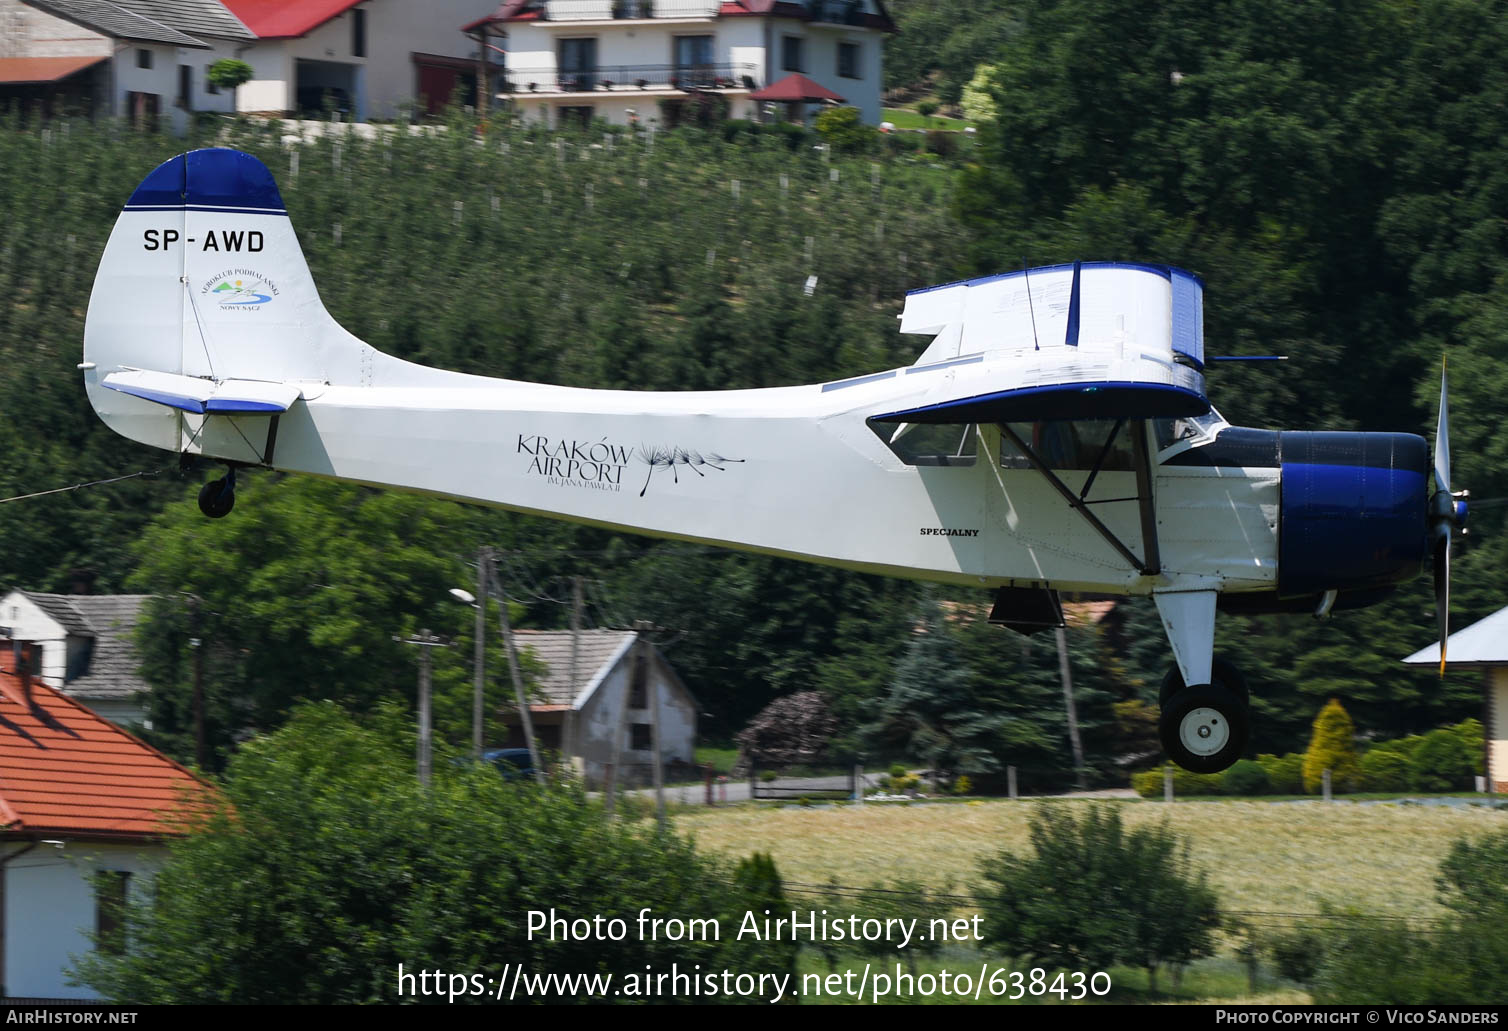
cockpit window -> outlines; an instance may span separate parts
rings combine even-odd
[[[1153,420],[1159,454],[1178,445],[1194,446],[1199,443],[1212,441],[1223,426],[1228,424],[1213,406],[1207,414],[1193,417]]]
[[[976,463],[978,451],[978,433],[974,424],[908,424],[870,423],[871,428],[902,461],[912,466],[971,466]]]
[[[1131,435],[1134,431],[1130,423],[1113,420],[1050,420],[1031,423],[1010,423],[1009,428],[1035,451],[1049,467],[1062,470],[1134,470],[1135,462]],[[1001,438],[1001,465],[1006,468],[1030,468],[1030,463],[1006,435]]]

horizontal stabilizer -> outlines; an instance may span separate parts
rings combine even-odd
[[[197,414],[274,414],[286,411],[301,395],[301,388],[289,384],[246,380],[227,380],[217,383],[212,380],[175,374],[140,370],[129,370],[109,374],[101,381],[104,387],[170,407]]]

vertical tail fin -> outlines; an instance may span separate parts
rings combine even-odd
[[[85,322],[84,365],[89,400],[104,421],[126,437],[171,450],[184,450],[181,414],[171,407],[105,387],[105,377],[128,369],[191,378],[209,386],[229,380],[289,383],[359,382],[372,350],[341,328],[324,308],[271,173],[259,159],[239,151],[216,148],[176,155],[150,173],[128,200],[108,241],[95,281]]]

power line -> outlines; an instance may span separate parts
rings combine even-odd
[[[168,470],[172,467],[162,467],[155,470],[138,472],[121,476],[93,481],[0,499],[0,504],[29,499],[61,493],[74,491],[89,487],[114,483],[141,477],[156,476]]]

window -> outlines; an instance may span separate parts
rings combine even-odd
[[[220,91],[218,87],[210,77],[210,71],[213,65],[205,65],[205,72],[206,76],[205,81],[205,93],[212,95],[218,95]]]
[[[630,751],[652,751],[652,727],[648,724],[635,723],[631,725]]]
[[[558,123],[557,128],[563,128],[571,126],[586,128],[590,126],[594,113],[594,108],[590,106],[567,106],[559,108]]]
[[[838,76],[855,79],[861,78],[859,67],[859,49],[858,44],[838,42],[837,47],[837,62]]]
[[[366,12],[359,8],[352,11],[352,55],[358,57],[366,57],[366,26],[365,22]]]
[[[113,955],[119,955],[125,951],[125,911],[130,875],[128,871],[107,870],[96,872],[94,879],[96,910],[95,932],[97,947],[100,951]]]
[[[711,85],[711,75],[713,63],[713,37],[708,35],[678,36],[674,38],[674,54],[677,79],[691,79],[691,84],[700,85]]]
[[[147,49],[138,49],[136,53],[136,63],[138,68],[150,70],[153,66],[153,54],[151,50]]]
[[[178,88],[175,103],[177,107],[187,110],[191,108],[192,66],[187,65],[179,65]]]
[[[597,39],[593,38],[570,38],[560,40],[558,54],[561,89],[567,91],[589,91],[595,87]]]
[[[1130,471],[1136,468],[1131,434],[1135,431],[1132,422],[1119,423],[1115,420],[1053,420],[1030,423],[1010,423],[1010,429],[1030,446],[1050,468],[1057,470],[1075,470]],[[1001,465],[1007,468],[1029,468],[1030,464],[1013,444],[1008,436],[1002,436]]]
[[[1195,417],[1170,419],[1158,419],[1153,421],[1158,449],[1161,452],[1186,441],[1201,442],[1212,440],[1225,424],[1225,419],[1212,407],[1207,414]]]
[[[643,710],[648,708],[647,687],[647,680],[645,664],[641,661],[635,663],[631,683],[629,701],[629,709]]]
[[[782,37],[782,69],[786,71],[803,72],[804,68],[802,47],[803,41],[802,37],[786,35]]]
[[[904,463],[916,466],[973,466],[977,460],[978,434],[974,424],[893,424],[871,423],[871,428]]]

